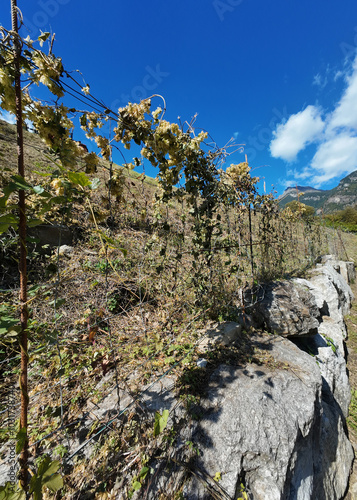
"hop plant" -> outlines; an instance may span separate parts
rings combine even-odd
[[[60,179],[55,179],[51,182],[51,186],[54,190],[56,195],[59,196],[63,196],[65,193],[65,191],[63,183]]]
[[[32,60],[36,67],[33,71],[31,76],[34,83],[38,85],[41,83],[48,87],[51,92],[58,97],[65,95],[59,80],[62,75],[64,70],[61,58],[56,58],[53,54],[47,55],[39,51],[33,52]]]
[[[250,168],[247,162],[243,162],[238,164],[231,164],[231,166],[227,168],[226,173],[228,182],[234,185],[238,185],[242,183],[242,182],[251,181],[255,183],[258,182],[258,178],[252,178],[250,175]]]
[[[93,152],[86,154],[84,158],[85,166],[85,172],[90,174],[96,172],[99,161],[99,159],[97,155]]]
[[[107,189],[110,190],[111,195],[115,196],[118,203],[122,200],[124,188],[125,186],[125,178],[124,174],[122,170],[115,170],[110,180],[107,181],[106,184]]]
[[[109,160],[111,155],[111,148],[108,139],[102,136],[98,135],[95,137],[95,141],[97,145],[101,150],[101,155],[102,155],[104,159]]]

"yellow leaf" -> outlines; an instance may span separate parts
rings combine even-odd
[[[216,472],[216,473],[213,479],[215,479],[213,480],[217,482],[220,481],[222,479],[221,476],[221,472]]]

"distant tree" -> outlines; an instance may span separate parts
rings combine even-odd
[[[307,205],[296,200],[293,200],[285,205],[285,209],[290,209],[291,212],[296,213],[300,213],[304,218],[308,218],[314,216],[315,212],[315,208],[311,206]]]
[[[356,206],[354,207],[348,207],[341,211],[337,214],[339,218],[342,222],[357,224],[357,208]]]
[[[355,232],[357,231],[357,205],[353,207],[347,207],[344,209],[325,216],[325,221],[326,219],[328,225],[338,226],[345,230]]]

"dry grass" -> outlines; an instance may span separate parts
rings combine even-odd
[[[241,288],[264,279],[278,278],[302,272],[318,254],[335,251],[351,253],[352,237],[324,230],[320,226],[286,222],[272,217],[267,231],[262,213],[253,217],[254,270],[252,274],[249,234],[248,214],[235,208],[222,209],[213,234],[213,250],[198,252],[195,243],[194,220],[186,204],[175,201],[157,208],[153,201],[157,185],[155,181],[127,171],[123,193],[119,201],[114,198],[108,203],[107,183],[109,174],[109,165],[102,161],[95,176],[101,179],[101,187],[81,203],[75,200],[68,215],[61,215],[58,209],[46,215],[47,222],[68,224],[74,235],[71,254],[58,256],[57,246],[43,250],[40,241],[30,244],[29,267],[30,441],[34,457],[46,452],[59,459],[68,456],[66,440],[82,432],[82,439],[88,439],[104,422],[89,413],[118,385],[122,393],[135,398],[145,386],[169,371],[180,383],[178,389],[186,402],[198,397],[208,380],[198,377],[195,361],[201,356],[198,340],[208,328],[220,321],[238,319],[242,311]],[[66,487],[62,498],[80,498],[72,495],[91,491],[92,498],[102,498],[99,492],[110,491],[121,471],[126,468],[127,484],[146,462],[145,454],[153,457],[162,452],[162,443],[152,439],[152,421],[136,410],[129,410],[98,438],[95,452],[90,460],[78,459],[66,472]],[[16,237],[10,233],[1,239],[1,315],[17,316],[18,294]],[[50,173],[55,165],[47,159],[48,153],[38,137],[25,131],[25,155],[29,181],[36,183],[43,179],[37,172]],[[4,342],[0,350],[0,371],[8,387],[15,386],[19,368],[19,350],[16,342]],[[0,121],[0,160],[6,178],[14,169],[15,146],[14,128]],[[212,367],[222,359],[244,364],[253,357],[248,335],[240,346],[214,352],[210,361]],[[67,430],[48,435],[62,426],[67,426]],[[10,436],[5,428],[2,437],[5,442]]]

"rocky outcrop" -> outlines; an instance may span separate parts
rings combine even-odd
[[[298,489],[299,482],[304,484],[302,498],[308,498],[313,488],[313,454],[316,425],[315,405],[318,403],[320,394],[320,378],[318,366],[288,340],[267,337],[257,339],[259,348],[269,351],[274,363],[282,368],[273,370],[267,366],[252,363],[243,370],[235,367],[221,366],[214,372],[204,406],[206,416],[200,421],[194,433],[194,439],[199,445],[201,455],[197,462],[198,467],[214,477],[216,472],[220,472],[222,478],[220,485],[231,499],[238,495],[240,486],[243,482],[252,498],[284,498],[290,498],[293,491]],[[204,486],[194,478],[186,488],[187,498],[211,498],[204,492]]]
[[[192,500],[207,500],[212,498],[235,499],[242,496],[242,487],[250,500],[330,500],[344,498],[353,459],[353,450],[346,431],[346,420],[350,398],[350,390],[346,368],[344,344],[346,333],[343,317],[348,311],[352,298],[351,290],[337,270],[344,267],[330,256],[305,280],[299,279],[270,285],[258,296],[250,319],[274,334],[256,333],[251,337],[254,356],[249,364],[219,364],[211,375],[205,396],[194,412],[197,418],[184,426],[179,433],[173,453],[170,473],[157,462],[153,467],[155,471],[146,491],[147,499],[157,498],[164,490],[168,496],[180,487],[183,497]],[[154,410],[170,409],[172,423],[182,418],[172,391],[168,384],[155,394],[151,392],[151,407],[155,400]],[[239,347],[246,334],[232,324],[209,335],[210,341],[205,343],[205,349],[211,349],[215,337],[222,346],[230,342]],[[194,457],[188,453],[187,442],[200,453]]]

